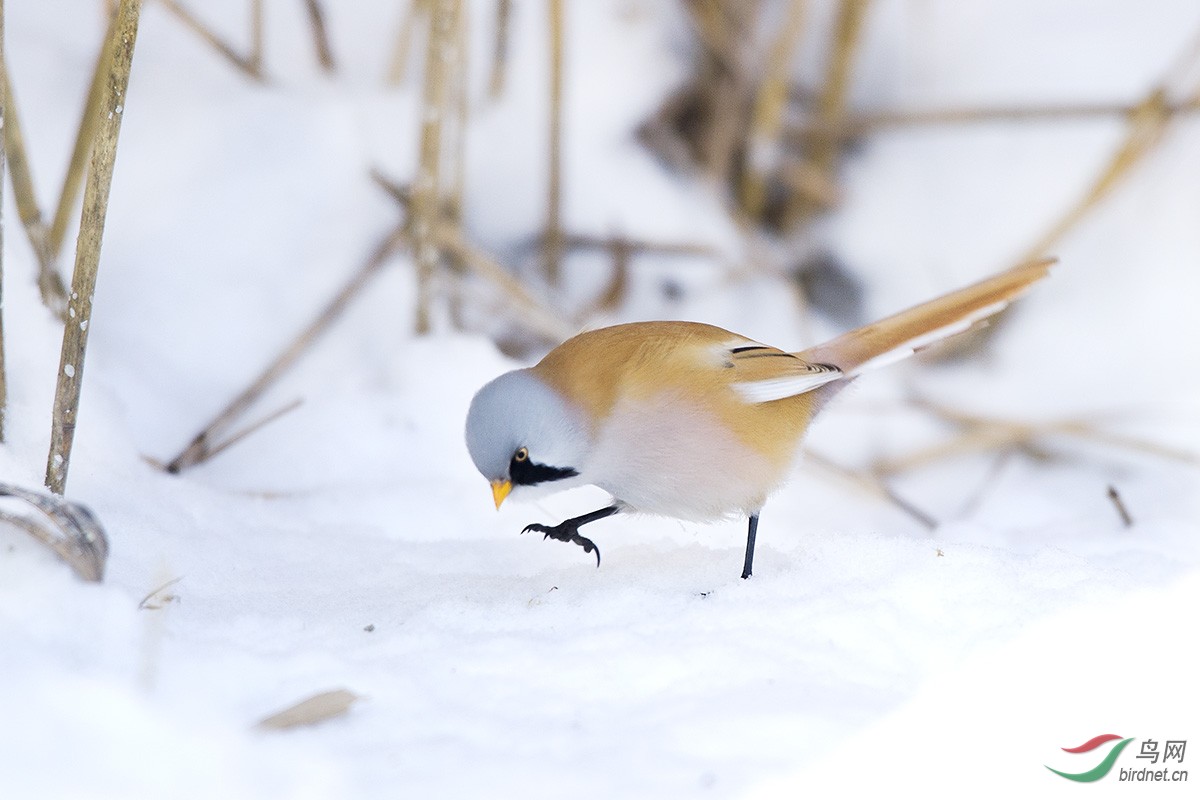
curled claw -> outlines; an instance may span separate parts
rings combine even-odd
[[[528,532],[542,532],[544,540],[552,538],[558,541],[574,543],[582,547],[585,553],[595,553],[597,562],[597,568],[599,568],[601,559],[600,551],[593,541],[580,535],[576,526],[571,519],[556,526],[547,526],[537,523],[529,524],[522,530],[521,534]]]
[[[598,569],[600,566],[601,558],[600,551],[593,541],[576,533],[571,539],[571,541],[581,546],[585,553],[595,552]]]

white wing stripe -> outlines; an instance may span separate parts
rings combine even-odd
[[[843,373],[835,368],[822,366],[811,373],[754,381],[734,383],[732,387],[742,399],[749,403],[765,403],[802,394],[843,377]]]
[[[861,364],[850,373],[852,376],[900,361],[912,355],[919,350],[936,342],[966,331],[980,321],[1002,310],[1010,304],[1011,300],[1006,299],[974,310],[963,317],[943,327],[928,331],[905,342],[893,349],[876,356]]]

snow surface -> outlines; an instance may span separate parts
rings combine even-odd
[[[412,268],[398,259],[335,329],[261,404],[262,413],[302,397],[305,404],[206,465],[171,478],[144,459],[169,457],[291,338],[396,220],[393,205],[365,177],[372,165],[408,177],[415,166],[417,87],[382,85],[402,3],[326,3],[340,74],[317,73],[300,3],[268,2],[268,86],[250,85],[152,2],[144,9],[109,215],[68,495],[97,511],[113,543],[106,582],[88,586],[23,533],[0,529],[0,797],[711,797],[882,794],[913,787],[933,796],[1048,796],[1068,784],[1043,768],[1097,733],[1200,742],[1195,611],[1200,605],[1198,474],[1195,466],[1060,436],[1043,443],[1066,460],[965,456],[905,475],[893,488],[943,523],[931,533],[893,507],[809,465],[765,509],[753,580],[739,580],[743,523],[700,526],[649,518],[612,518],[589,531],[605,553],[601,570],[577,549],[516,532],[595,508],[602,495],[589,488],[497,512],[461,441],[464,415],[474,389],[513,365],[480,335],[411,336]],[[814,426],[810,447],[849,467],[943,440],[949,432],[900,401],[911,391],[975,412],[1028,420],[1107,418],[1112,431],[1199,453],[1196,297],[1200,288],[1200,122],[1183,118],[1135,175],[1061,244],[1055,277],[1031,293],[987,362],[934,368],[906,363],[865,378]],[[1016,256],[1082,189],[1123,134],[1119,120],[901,130],[874,137],[848,166],[844,208],[824,226],[824,241],[871,278],[870,314],[879,316],[976,278]],[[1200,27],[1194,2],[878,2],[874,4],[854,104],[874,108],[1139,99]],[[712,188],[668,173],[632,140],[631,130],[684,73],[680,14],[671,2],[569,3],[566,216],[573,230],[712,242],[732,264],[745,256]],[[544,200],[544,6],[516,2],[509,94],[496,104],[484,98],[486,57],[473,60],[466,217],[473,237],[512,258],[540,224]],[[6,45],[43,205],[61,178],[101,26],[100,3],[7,4]],[[9,442],[0,448],[0,479],[37,488],[44,468],[60,332],[36,299],[33,259],[6,190],[4,288],[10,395]],[[722,325],[778,346],[799,348],[837,330],[801,315],[781,282],[764,276],[732,284],[708,263],[643,259],[636,300],[614,318],[684,317]],[[316,692],[341,686],[364,697],[346,716],[306,730],[256,732],[255,721]],[[244,42],[243,2],[192,4],[235,42]],[[472,52],[488,53],[490,3],[472,2]],[[1116,484],[1137,522],[1124,530],[1105,494]],[[171,579],[175,602],[139,611],[141,599]],[[685,287],[682,299],[663,299],[654,287],[668,275]],[[1111,777],[1094,790],[1130,794]]]

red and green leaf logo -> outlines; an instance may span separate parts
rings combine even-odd
[[[1065,752],[1075,754],[1092,753],[1110,742],[1119,741],[1116,745],[1112,746],[1102,760],[1091,769],[1083,772],[1075,773],[1064,772],[1045,765],[1048,769],[1064,778],[1078,782],[1094,782],[1106,776],[1110,771],[1121,752],[1134,739],[1130,738],[1123,738],[1114,734],[1105,734],[1094,737],[1078,747],[1062,748]]]

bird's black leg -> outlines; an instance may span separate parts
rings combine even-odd
[[[749,517],[747,540],[743,573],[740,578],[745,579],[750,577],[752,573],[752,567],[759,516],[757,513]]]
[[[559,541],[576,543],[582,547],[586,553],[596,552],[597,568],[600,564],[600,551],[593,541],[579,534],[579,529],[582,525],[602,519],[617,513],[620,509],[616,504],[575,518],[569,519],[555,526],[547,526],[535,523],[527,526],[523,529],[522,533],[531,531],[544,533],[544,539],[551,538]]]

